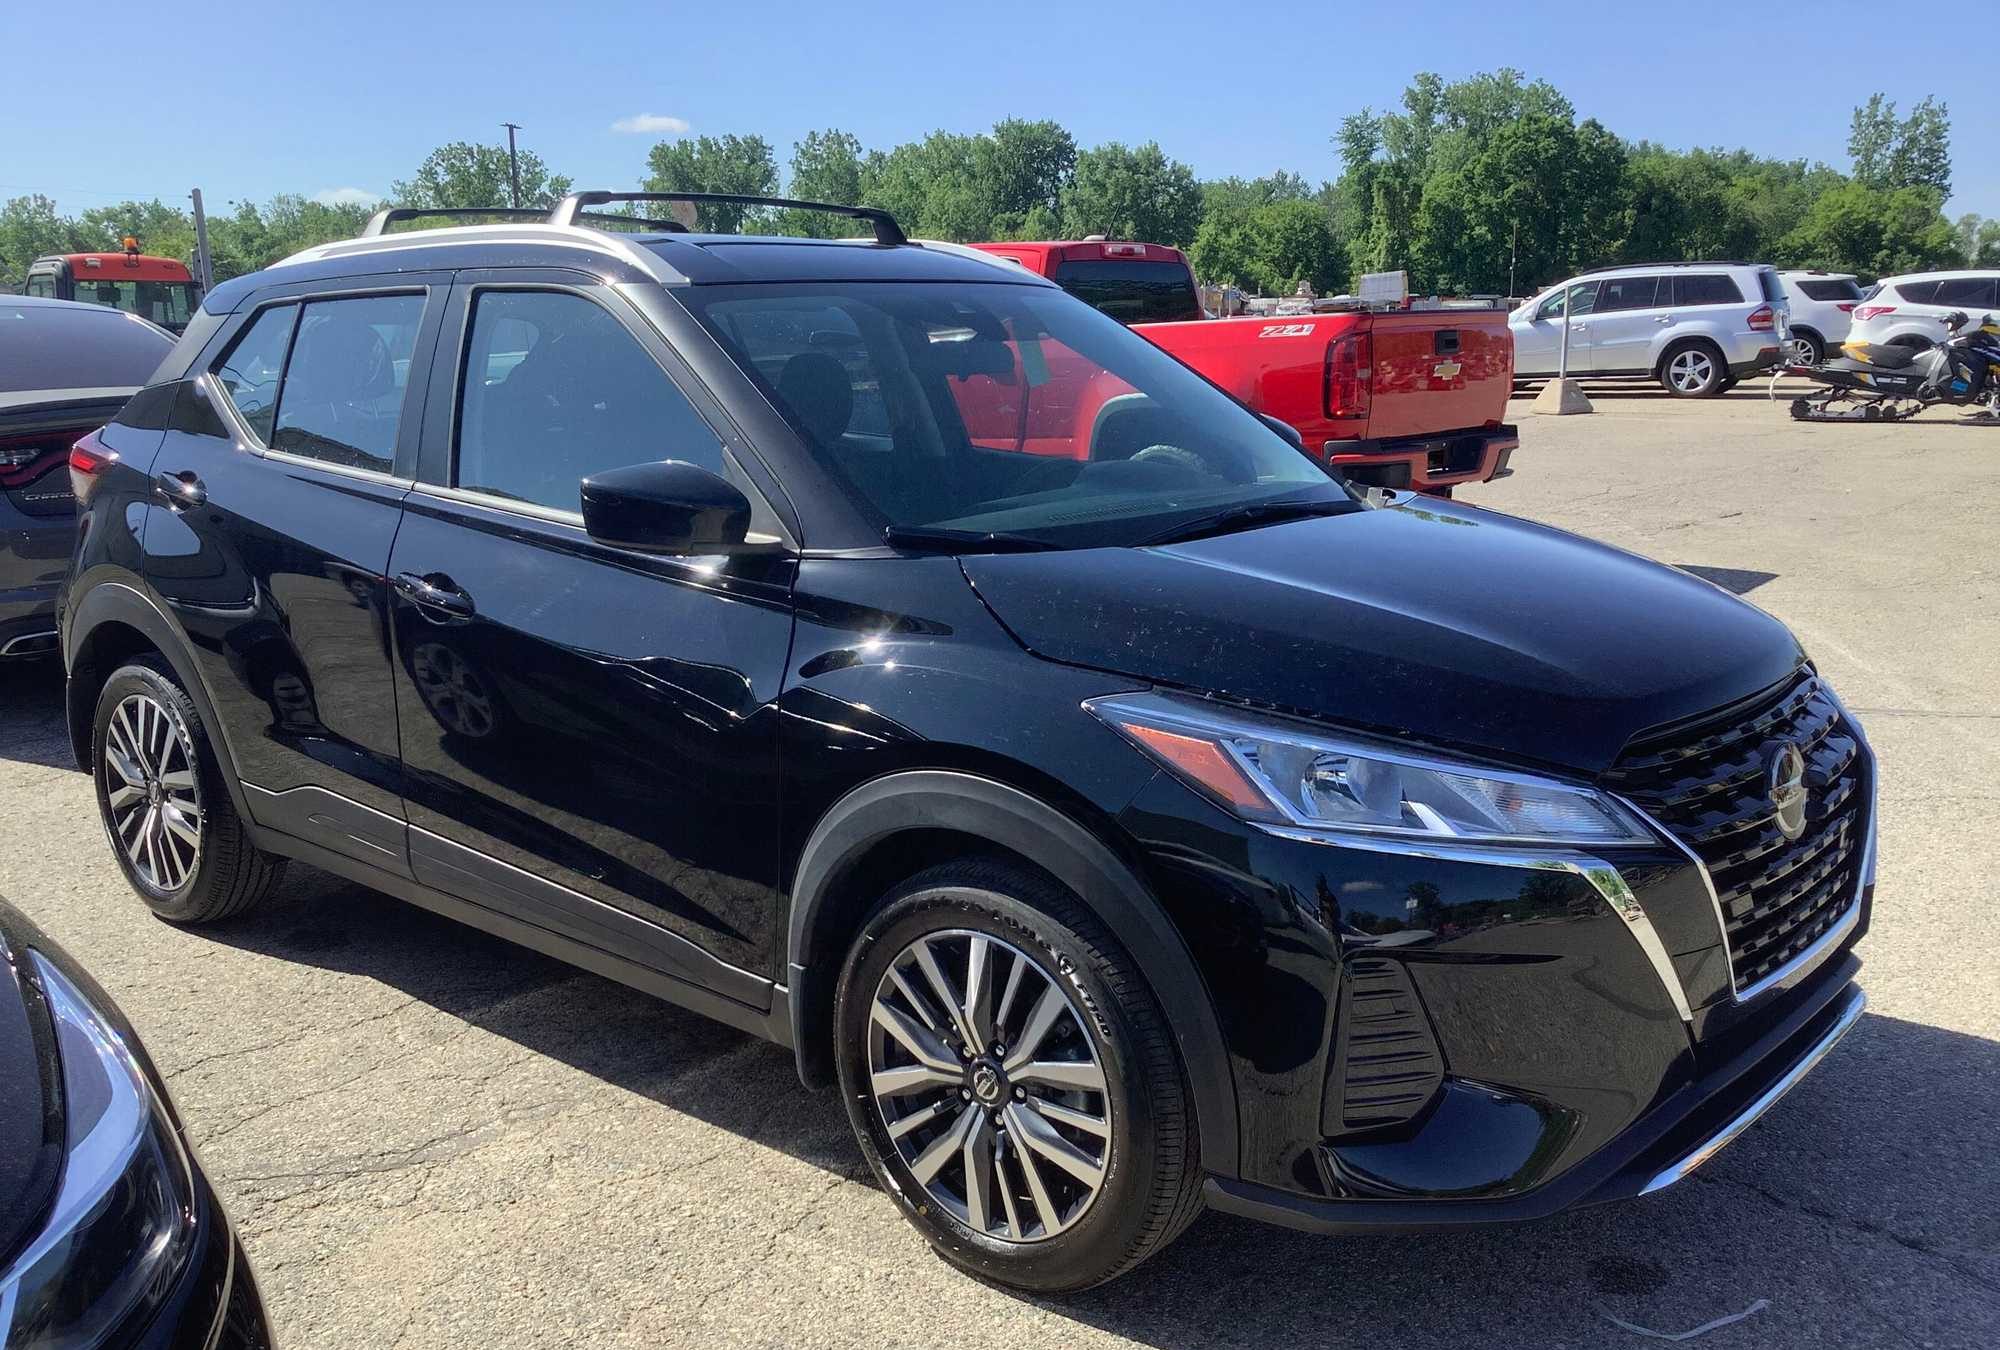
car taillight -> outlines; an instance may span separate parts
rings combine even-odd
[[[1372,391],[1372,340],[1368,333],[1345,335],[1331,343],[1326,354],[1324,379],[1326,415],[1331,418],[1364,418],[1368,415]]]
[[[1845,313],[1852,313],[1856,307],[1856,302],[1848,301],[1850,302],[1835,302],[1838,309]]]
[[[1879,316],[1895,312],[1895,307],[1890,305],[1860,305],[1852,310],[1853,318],[1857,321],[1866,321]]]
[[[118,460],[118,455],[101,441],[97,432],[90,432],[75,442],[70,449],[68,459],[73,494],[80,508],[86,502],[99,477]]]
[[[1776,313],[1770,305],[1764,305],[1751,312],[1747,319],[1747,326],[1754,331],[1766,331],[1774,329],[1776,325]]]
[[[51,447],[44,436],[14,440],[0,439],[0,488],[11,488],[24,485],[40,476],[61,456],[60,446]]]

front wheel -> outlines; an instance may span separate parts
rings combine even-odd
[[[1727,372],[1719,352],[1705,343],[1693,342],[1670,350],[1661,363],[1661,382],[1668,391],[1678,397],[1711,397],[1722,391]]]
[[[1096,918],[1051,879],[1002,861],[973,860],[934,867],[896,888],[863,926],[843,970],[836,998],[837,1063],[851,1121],[876,1177],[934,1248],[949,1261],[985,1279],[1037,1292],[1074,1291],[1113,1279],[1171,1242],[1198,1213],[1201,1198],[1194,1115],[1166,1019],[1153,992]]]

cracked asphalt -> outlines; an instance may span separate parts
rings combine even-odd
[[[1637,1346],[1649,1343],[1607,1319],[1678,1333],[1767,1301],[1759,1312],[1701,1336],[1702,1347],[1988,1347],[2000,1340],[2000,835],[2000,429],[1800,426],[1746,390],[1705,406],[1604,390],[1595,417],[1540,419],[1515,402],[1525,438],[1514,478],[1466,492],[1466,500],[1570,527],[1705,574],[1786,619],[1869,727],[1883,764],[1880,900],[1864,953],[1870,1012],[1843,1047],[1756,1128],[1685,1184],[1641,1201],[1506,1230],[1379,1239],[1315,1239],[1210,1214],[1164,1255],[1114,1287],[1067,1299],[1025,1299],[967,1280],[933,1258],[868,1179],[836,1098],[803,1091],[784,1053],[702,1018],[297,866],[280,903],[221,929],[185,933],[153,921],[121,883],[59,729],[59,672],[48,665],[0,668],[0,890],[56,936],[118,997],[161,1065],[242,1234],[287,1347],[476,1347],[730,1345]]]

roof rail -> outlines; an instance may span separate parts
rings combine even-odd
[[[768,196],[691,192],[613,192],[600,190],[574,193],[563,199],[546,217],[548,223],[559,226],[575,226],[584,208],[615,202],[686,202],[698,205],[735,205],[760,206],[825,212],[867,221],[872,225],[876,243],[888,245],[908,244],[907,237],[889,212],[879,208],[834,204]]]
[[[1612,271],[1619,271],[1643,268],[1678,268],[1744,266],[1758,266],[1762,265],[1739,260],[1694,260],[1690,261],[1634,262],[1607,265],[1581,270],[1573,275],[1582,276]]]
[[[540,223],[548,219],[546,211],[535,208],[453,208],[385,207],[372,215],[363,227],[358,237],[375,237],[387,233],[390,225],[403,221],[426,217],[499,217]]]

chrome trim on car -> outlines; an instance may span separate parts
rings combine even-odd
[[[59,635],[55,629],[20,634],[8,640],[4,645],[0,645],[0,657],[15,655],[15,648],[23,644],[44,642],[57,643]]]
[[[1683,1023],[1694,1021],[1686,992],[1654,925],[1616,866],[1600,856],[1575,851],[1517,850],[1473,846],[1459,847],[1433,840],[1417,841],[1381,836],[1357,835],[1261,824],[1266,833],[1296,841],[1433,859],[1529,869],[1571,872],[1585,879],[1629,929]]]
[[[1693,866],[1710,900],[1716,923],[1717,938],[1724,954],[1730,990],[1735,993],[1737,986],[1732,953],[1728,943],[1726,920],[1713,879],[1704,861],[1685,842],[1629,799],[1619,794],[1610,794],[1628,809],[1632,811],[1663,840],[1680,852]]]
[[[1854,986],[1849,992],[1834,1024],[1805,1054],[1796,1064],[1728,1122],[1694,1149],[1649,1179],[1638,1193],[1649,1194],[1679,1182],[1743,1133],[1819,1064],[1860,1018],[1866,1006],[1866,996],[1860,988]]]

